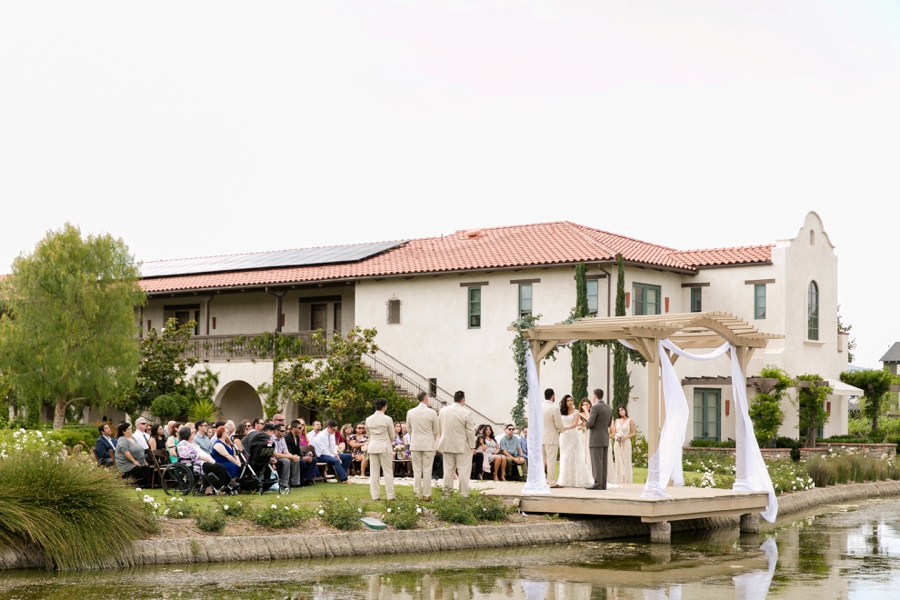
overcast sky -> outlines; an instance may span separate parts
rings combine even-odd
[[[46,234],[69,220],[87,232],[107,232],[122,237],[140,260],[291,248],[437,235],[461,229],[564,219],[682,249],[766,243],[796,235],[809,209],[820,213],[840,259],[839,294],[843,314],[859,340],[857,364],[872,366],[900,333],[897,239],[900,154],[900,5],[889,0],[833,2],[827,0],[544,2],[419,2],[5,2],[0,5],[0,272]]]

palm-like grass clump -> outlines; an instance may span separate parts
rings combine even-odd
[[[0,459],[0,550],[11,548],[37,550],[46,569],[83,569],[132,563],[132,543],[153,530],[153,523],[139,501],[123,493],[123,485],[116,473],[77,460],[65,459],[47,452],[26,451]]]

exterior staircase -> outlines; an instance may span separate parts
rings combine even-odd
[[[374,354],[363,355],[362,359],[372,375],[386,389],[391,385],[402,396],[414,398],[421,392],[427,393],[429,397],[429,404],[432,409],[438,411],[443,407],[453,403],[453,394],[436,385],[434,381],[417,372],[389,354],[380,349]],[[499,425],[466,402],[466,407],[474,413],[479,423],[487,423],[495,427]]]

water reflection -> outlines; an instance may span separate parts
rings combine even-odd
[[[317,599],[486,600],[514,599],[541,600],[755,600],[759,599],[872,600],[900,597],[900,499],[828,508],[764,530],[760,536],[741,536],[735,529],[676,535],[671,545],[651,545],[640,539],[565,545],[353,559],[340,558],[311,561],[159,567],[95,573],[64,574],[23,572],[0,574],[0,598],[15,600],[73,598],[88,600],[168,598],[172,599],[267,598]]]

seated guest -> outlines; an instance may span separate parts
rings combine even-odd
[[[144,454],[144,449],[133,439],[131,425],[127,423],[121,423],[117,428],[117,437],[115,453],[116,467],[124,478],[133,478],[139,487],[149,487],[152,474],[151,468],[147,466]]]
[[[338,423],[332,419],[326,422],[326,428],[316,435],[315,440],[313,444],[318,461],[331,465],[341,483],[348,483],[348,478],[346,471],[350,467],[353,457],[349,454],[342,454],[337,451],[334,435],[338,427]]]
[[[182,426],[178,432],[179,441],[177,445],[177,450],[179,458],[182,462],[190,462],[196,474],[212,474],[219,480],[220,484],[218,487],[226,486],[232,479],[225,467],[218,464],[206,453],[200,450],[194,445],[195,439],[195,435],[189,426]],[[206,491],[206,495],[213,495],[212,486],[207,486]]]
[[[265,423],[262,418],[255,418],[251,424],[251,428],[247,432],[245,436],[242,440],[242,446],[248,447],[253,437],[261,432]]]
[[[169,454],[170,462],[175,463],[178,461],[176,447],[178,442],[177,433],[181,425],[178,421],[169,421],[166,427],[167,433],[167,437],[165,443],[165,448]]]
[[[160,450],[164,450],[166,438],[165,431],[162,424],[154,424],[149,426],[149,433],[148,446],[151,451]]]
[[[112,466],[115,462],[114,457],[116,441],[111,438],[111,433],[110,426],[105,423],[97,428],[100,434],[95,443],[95,450],[100,466]]]
[[[235,478],[239,475],[241,466],[240,460],[235,455],[235,451],[231,441],[226,434],[226,430],[224,426],[220,426],[216,431],[216,439],[213,445],[211,454],[216,463],[223,466],[227,471],[230,478]]]
[[[308,462],[298,454],[292,453],[288,450],[284,427],[281,423],[275,423],[272,439],[275,447],[274,452],[281,487],[301,487],[304,480],[311,480],[310,472],[311,458]]]
[[[349,436],[348,443],[349,447],[349,451],[352,456],[352,461],[354,465],[358,465],[358,472],[362,477],[365,473],[368,462],[367,453],[368,438],[366,432],[366,427],[365,422],[359,422],[355,428],[355,433]]]
[[[314,443],[315,438],[322,429],[322,425],[320,421],[314,421],[312,428],[307,434],[307,438],[311,446]]]
[[[299,457],[299,479],[291,483],[292,487],[313,485],[316,472],[316,462],[312,450],[306,442],[306,438],[303,434],[305,427],[301,425],[302,422],[298,420],[291,421],[291,430],[284,438],[287,448],[289,454]]]
[[[402,431],[402,427],[400,422],[396,422],[394,425],[394,432],[393,443],[392,441],[394,447],[401,446],[405,443],[403,438]]]
[[[335,439],[338,450],[341,453],[351,453],[348,443],[349,436],[354,432],[354,428],[352,424],[346,422],[335,435]]]
[[[511,477],[517,480],[521,478],[518,467],[522,466],[523,470],[527,470],[525,458],[521,456],[520,440],[514,433],[514,426],[508,423],[505,427],[505,434],[499,438],[499,447],[501,454],[505,457],[506,461],[507,471]]]
[[[528,461],[528,456],[527,433],[528,429],[527,426],[522,429],[521,436],[519,436],[521,455]]]
[[[245,455],[243,443],[248,431],[249,423],[247,422],[242,422],[237,427],[231,438],[232,443],[236,451]]]
[[[194,422],[195,434],[192,442],[194,446],[196,446],[204,450],[205,452],[210,453],[212,448],[212,441],[209,436],[209,427],[206,421],[201,419]]]

